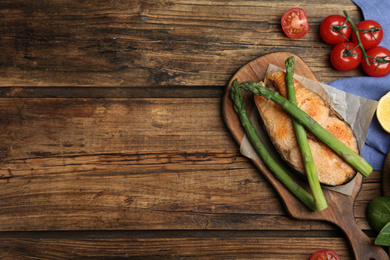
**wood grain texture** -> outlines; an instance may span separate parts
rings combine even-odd
[[[280,244],[280,238],[244,237],[231,237],[201,238],[197,237],[181,238],[143,238],[121,239],[110,238],[106,239],[87,239],[83,240],[79,239],[70,240],[64,239],[41,239],[37,240],[25,239],[0,239],[0,258],[6,260],[18,258],[25,259],[29,259],[33,255],[37,258],[44,259],[48,258],[53,259],[120,259],[124,258],[137,259],[177,259],[181,258],[192,259],[267,259],[271,260],[280,259],[309,259],[311,253],[324,247],[331,248],[336,251],[345,260],[353,259],[348,252],[346,242],[341,238],[321,238],[317,240],[310,238],[286,238],[286,243]],[[282,254],[279,252],[290,252]],[[277,252],[275,252],[275,248],[278,248]]]
[[[64,99],[5,98],[0,100],[1,121],[0,168],[0,182],[2,186],[0,193],[0,231],[35,230],[77,230],[172,229],[276,229],[283,230],[310,229],[329,230],[335,227],[323,222],[297,222],[286,215],[280,200],[273,189],[258,170],[245,158],[241,156],[222,119],[220,99]],[[355,213],[361,228],[370,230],[365,220],[365,208],[369,200],[378,194],[380,176],[370,177],[355,207]],[[192,111],[196,111],[197,117],[187,117]]]
[[[342,10],[347,10],[353,19],[363,19],[359,10],[350,0],[335,1],[319,0],[314,2],[309,0],[296,2],[275,0],[271,1],[220,1],[213,3],[206,1],[163,1],[159,0],[81,1],[41,1],[7,0],[0,3],[0,47],[2,51],[0,55],[0,86],[56,86],[77,87],[82,86],[129,87],[170,85],[191,86],[224,86],[234,72],[249,61],[267,53],[278,51],[288,51],[296,53],[303,58],[322,81],[327,82],[338,78],[358,75],[362,71],[340,72],[333,69],[328,59],[332,47],[321,40],[318,32],[321,21],[330,14],[342,14]],[[300,40],[290,40],[284,35],[280,26],[280,18],[285,11],[294,6],[304,6],[310,21],[310,32]]]

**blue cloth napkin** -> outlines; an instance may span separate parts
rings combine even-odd
[[[327,84],[343,91],[374,100],[378,100],[385,94],[390,91],[390,74],[381,78],[367,76],[342,79],[336,80]],[[382,170],[385,157],[389,150],[390,146],[390,134],[384,131],[380,125],[375,115],[369,127],[365,144],[362,151],[362,155],[375,170]],[[383,27],[384,36],[380,46],[390,49],[390,1],[386,0],[351,0],[361,8],[365,20],[375,20]]]

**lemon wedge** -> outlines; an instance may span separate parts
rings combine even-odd
[[[390,92],[389,92],[380,98],[376,112],[377,118],[380,124],[386,132],[390,133]]]

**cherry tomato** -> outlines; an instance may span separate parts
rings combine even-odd
[[[350,24],[349,22],[345,22],[347,18],[341,15],[330,15],[323,20],[320,27],[320,34],[322,38],[326,43],[333,44],[338,44],[348,40],[351,34],[352,29]]]
[[[377,77],[381,77],[385,76],[390,73],[390,51],[386,48],[381,46],[377,46],[377,47],[372,48],[367,51],[367,54],[369,57],[370,66],[368,66],[365,59],[362,60],[362,67],[365,72],[370,76]]]
[[[333,251],[329,249],[324,249],[316,252],[310,257],[310,260],[340,260],[340,257]]]
[[[334,67],[338,70],[343,71],[347,71],[352,70],[356,68],[360,65],[362,58],[362,53],[360,47],[356,44],[352,42],[345,42],[340,44],[339,44],[334,47],[331,52],[331,62]]]
[[[290,38],[300,38],[302,37],[308,32],[309,28],[309,24],[307,18],[307,16],[304,10],[300,8],[293,8],[288,10],[288,11],[284,13],[281,19],[281,23],[284,33]]]
[[[363,48],[366,50],[370,49],[376,46],[382,41],[383,37],[383,30],[380,24],[377,22],[373,20],[366,20],[359,22],[356,26],[359,30],[362,29],[369,29],[372,31],[359,31],[359,35],[363,45]],[[352,36],[352,41],[356,43],[358,43],[357,37],[354,33]]]

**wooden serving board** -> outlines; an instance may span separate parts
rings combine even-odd
[[[353,208],[355,200],[361,188],[363,176],[359,174],[356,175],[356,180],[351,197],[337,192],[324,189],[324,193],[329,205],[328,208],[320,212],[311,212],[280,183],[263,163],[258,161],[252,160],[274,187],[283,200],[288,213],[293,217],[300,219],[305,219],[327,221],[333,223],[341,228],[349,241],[356,258],[357,259],[389,259],[387,254],[381,247],[373,245],[373,240],[366,236],[358,226],[355,220],[353,212]],[[295,55],[287,52],[278,52],[265,55],[254,60],[239,69],[231,79],[227,87],[223,100],[223,114],[225,121],[235,140],[240,146],[244,136],[244,132],[239,119],[235,112],[230,98],[231,86],[232,81],[237,78],[239,83],[246,80],[253,81],[261,81],[263,80],[269,64],[272,64],[285,69],[284,63],[287,58],[293,56],[295,57],[295,61],[294,74],[302,76],[314,80],[318,80],[305,62]],[[253,96],[243,92],[245,100],[247,112],[249,117],[254,106]]]

